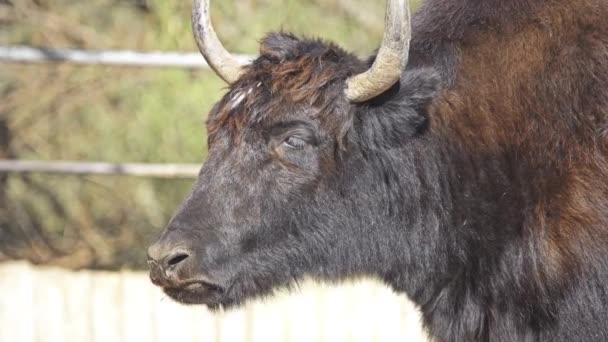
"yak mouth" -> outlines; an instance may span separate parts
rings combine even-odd
[[[212,308],[220,305],[225,293],[225,289],[219,285],[202,280],[195,280],[182,283],[178,285],[164,286],[162,288],[164,293],[171,298],[176,301],[183,304],[203,304]]]
[[[227,292],[225,287],[211,280],[205,275],[199,272],[183,278],[176,272],[172,271],[168,273],[162,269],[154,262],[149,262],[150,266],[150,271],[149,276],[152,283],[161,288],[166,295],[178,302],[184,304],[204,304],[212,308],[221,305]]]

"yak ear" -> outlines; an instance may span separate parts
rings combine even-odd
[[[269,57],[281,60],[291,58],[297,52],[300,41],[296,36],[290,33],[280,32],[268,33],[261,41],[260,48],[260,54]]]
[[[419,68],[404,72],[400,81],[383,94],[371,100],[361,107],[355,119],[361,123],[361,136],[369,144],[378,147],[399,147],[410,141],[412,137],[423,133],[429,126],[428,107],[439,91],[441,83],[439,75],[433,68]]]

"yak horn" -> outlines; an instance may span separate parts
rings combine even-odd
[[[369,100],[383,93],[396,83],[400,78],[402,70],[404,70],[408,60],[409,47],[411,36],[411,29],[409,5],[409,1],[405,0],[387,0],[387,4],[385,20],[385,30],[383,40],[375,60],[370,69],[363,73],[350,77],[347,81],[346,96],[351,102],[358,103]]]
[[[192,12],[192,26],[196,42],[201,53],[211,68],[227,83],[231,84],[238,80],[244,70],[239,61],[225,49],[219,40],[212,26],[211,22],[209,6],[209,0],[194,0]]]

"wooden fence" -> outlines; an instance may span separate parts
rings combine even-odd
[[[298,292],[280,293],[271,299],[253,302],[242,309],[213,313],[200,306],[185,306],[174,303],[150,283],[145,272],[121,272],[69,271],[53,268],[39,268],[25,263],[0,263],[0,342],[96,342],[147,341],[274,342],[282,342],[403,341],[414,342],[427,340],[419,325],[419,313],[407,299],[372,281],[360,281],[337,286],[321,285],[306,281]]]

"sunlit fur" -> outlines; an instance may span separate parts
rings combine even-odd
[[[351,104],[344,98],[344,81],[370,65],[332,44],[297,38],[288,34],[270,34],[261,43],[261,55],[209,114],[209,156],[191,193],[161,237],[161,241],[180,241],[194,252],[181,276],[185,279],[202,274],[214,287],[197,291],[167,289],[168,294],[181,302],[206,304],[211,307],[238,305],[251,298],[271,294],[274,289],[289,286],[306,276],[329,281],[361,276],[376,277],[419,304],[428,330],[437,341],[608,341],[608,17],[608,3],[602,0],[427,0],[415,17],[410,62],[400,82],[384,94],[364,104]],[[297,137],[295,148],[290,137]]]

